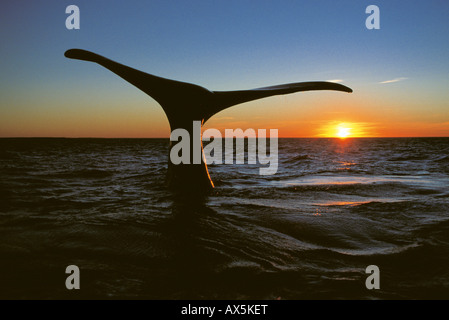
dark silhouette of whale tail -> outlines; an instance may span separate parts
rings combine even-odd
[[[167,79],[146,73],[121,64],[92,52],[79,49],[70,49],[65,52],[65,56],[69,58],[95,62],[115,73],[153,98],[160,104],[166,114],[170,124],[171,130],[182,128],[188,131],[193,138],[192,121],[198,121],[202,124],[215,114],[229,107],[246,102],[276,95],[288,94],[301,91],[320,90],[333,90],[347,92],[352,92],[352,89],[340,84],[331,82],[304,82],[279,85],[249,90],[231,91],[212,91],[194,84]],[[172,189],[198,193],[205,193],[214,187],[209,175],[204,158],[201,164],[182,164],[174,165],[169,159],[167,182]],[[193,158],[192,151],[190,157]]]

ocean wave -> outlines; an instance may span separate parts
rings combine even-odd
[[[411,252],[422,247],[423,245],[415,241],[414,243],[396,246],[378,247],[372,247],[365,249],[335,249],[329,249],[343,255],[363,257],[382,256],[388,256],[400,254],[403,254],[407,252]]]
[[[285,163],[291,164],[295,164],[302,163],[306,161],[312,161],[313,159],[312,157],[306,154],[304,155],[297,155],[292,157],[288,157],[285,161]]]
[[[80,169],[78,170],[68,171],[54,172],[39,174],[39,176],[44,177],[50,179],[54,178],[55,179],[67,179],[67,178],[71,179],[75,178],[84,179],[99,179],[108,178],[114,175],[116,171],[108,169],[109,170],[97,169]]]
[[[13,160],[20,159],[20,158],[16,152],[14,152],[6,150],[0,150],[0,160]]]
[[[428,160],[430,156],[426,155],[405,155],[403,156],[399,156],[387,159],[389,160],[387,161],[415,161]]]
[[[445,155],[447,156],[443,156],[438,158],[434,160],[435,162],[444,163],[449,163],[449,155]]]

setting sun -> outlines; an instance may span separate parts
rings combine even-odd
[[[337,129],[337,137],[341,138],[345,138],[349,136],[350,136],[350,134],[351,128],[340,126]]]
[[[377,136],[376,131],[376,125],[374,124],[363,122],[348,122],[336,121],[332,121],[321,125],[317,127],[317,132],[316,137],[323,137],[342,138],[340,139],[348,138],[371,137]]]

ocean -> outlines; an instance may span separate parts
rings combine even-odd
[[[282,299],[287,300],[320,299],[449,299],[449,138],[411,138],[279,139],[278,173],[267,176],[259,175],[259,165],[238,164],[219,164],[207,166],[216,188],[209,197],[195,204],[170,193],[164,185],[168,152],[168,139],[114,139],[0,138],[0,299]],[[68,265],[77,265],[80,271],[80,290],[68,290],[65,285]],[[380,289],[367,289],[365,281],[371,275],[365,271],[369,265],[378,266]]]

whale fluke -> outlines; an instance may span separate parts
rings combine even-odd
[[[218,112],[229,107],[246,102],[268,97],[278,95],[289,94],[302,91],[325,90],[330,90],[341,91],[351,93],[352,89],[340,84],[331,82],[315,81],[317,82],[304,82],[284,84],[248,90],[232,91],[213,91],[216,100],[216,104],[210,108],[210,111],[206,117],[206,120]]]
[[[338,83],[318,81],[314,82],[304,82],[285,84],[247,90],[231,91],[210,91],[203,87],[194,84],[163,78],[134,69],[89,51],[80,49],[71,49],[64,52],[67,58],[89,61],[97,63],[113,72],[138,88],[153,98],[160,104],[167,116],[172,131],[178,128],[186,129],[193,138],[192,121],[199,121],[203,124],[215,114],[225,109],[238,104],[271,96],[289,94],[302,91],[321,90],[331,90],[351,93],[352,89]],[[204,158],[201,164],[184,164],[174,165],[169,158],[167,180],[168,184],[172,189],[203,194],[213,188]],[[193,154],[191,149],[191,158]]]

